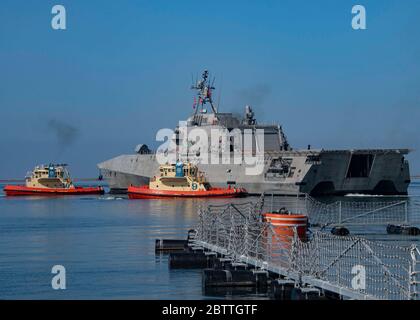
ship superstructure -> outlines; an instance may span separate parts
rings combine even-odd
[[[35,167],[33,171],[27,173],[25,177],[25,183],[26,187],[41,188],[63,188],[67,189],[74,188],[74,186],[67,168],[67,164],[50,164],[48,165],[39,165]]]

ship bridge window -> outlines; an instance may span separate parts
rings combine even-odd
[[[368,177],[370,173],[372,166],[374,158],[374,154],[353,154],[351,157],[350,164],[347,173],[347,178],[366,177]]]

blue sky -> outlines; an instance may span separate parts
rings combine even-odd
[[[420,1],[411,0],[399,1],[332,1],[166,1],[42,1],[2,0],[0,6],[0,179],[21,177],[36,164],[54,161],[71,163],[73,176],[96,176],[98,162],[123,153],[131,153],[137,143],[145,143],[156,147],[155,134],[159,128],[172,128],[192,111],[191,73],[196,74],[207,68],[216,76],[216,96],[221,92],[221,111],[241,112],[246,102],[253,106],[260,121],[275,122],[282,124],[292,146],[298,148],[311,144],[315,148],[381,148],[402,147],[420,150]],[[67,31],[58,31],[51,28],[51,7],[56,4],[63,4],[67,11]],[[351,28],[351,7],[356,4],[365,5],[367,12],[367,30],[355,31]],[[420,151],[415,151],[409,157],[412,173],[420,173]],[[58,130],[55,124],[63,124],[64,132]]]

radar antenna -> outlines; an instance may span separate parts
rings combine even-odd
[[[197,90],[197,95],[198,101],[194,101],[195,113],[196,115],[200,106],[202,110],[205,103],[209,103],[212,109],[213,113],[217,114],[217,109],[213,103],[212,96],[212,91],[216,88],[213,86],[215,79],[214,77],[211,82],[208,70],[204,70],[202,74],[202,78],[192,85],[190,89]]]

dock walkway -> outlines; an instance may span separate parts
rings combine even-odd
[[[296,232],[293,237],[280,236],[270,223],[264,221],[261,216],[265,208],[263,198],[258,201],[239,204],[213,205],[199,208],[199,222],[189,243],[190,247],[199,248],[229,260],[233,263],[244,264],[258,272],[269,272],[275,276],[280,283],[286,281],[303,290],[313,289],[338,295],[343,299],[357,299],[368,300],[372,299],[413,300],[418,298],[420,251],[416,245],[404,246],[368,240],[362,237],[344,236],[336,236],[319,230],[312,232],[306,240],[299,239]]]

